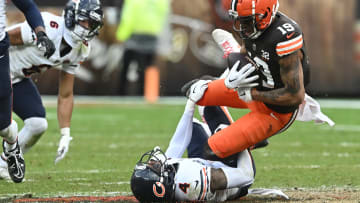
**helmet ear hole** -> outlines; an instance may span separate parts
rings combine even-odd
[[[75,4],[74,2],[70,0],[67,4],[64,11],[65,26],[70,30],[73,30],[75,26]]]

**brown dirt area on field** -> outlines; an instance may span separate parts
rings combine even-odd
[[[269,202],[273,203],[294,202],[317,203],[360,203],[360,189],[341,189],[323,190],[297,189],[291,189],[282,191],[289,196],[289,200],[280,199],[275,197],[269,197],[254,195],[250,195],[233,202],[249,202],[254,203]],[[36,198],[28,197],[9,199],[4,202],[14,202],[18,203],[23,202],[138,202],[133,196],[125,196],[103,197],[85,196],[83,197],[65,197],[43,198]]]
[[[269,202],[273,203],[282,202],[297,202],[320,203],[339,203],[337,202],[346,203],[360,203],[360,190],[356,189],[342,189],[324,190],[318,191],[320,190],[300,189],[294,189],[290,190],[283,190],[284,193],[289,196],[290,200],[282,200],[277,198],[273,198],[257,196],[253,195],[245,197],[246,198],[241,199],[241,202]]]

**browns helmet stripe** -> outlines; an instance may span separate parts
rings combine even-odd
[[[255,15],[255,6],[256,8],[255,0],[252,0],[252,15]]]
[[[232,0],[231,7],[232,10],[237,11],[237,8],[238,0]]]

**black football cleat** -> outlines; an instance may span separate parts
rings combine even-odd
[[[16,146],[13,150],[7,151],[5,147],[5,141],[3,141],[3,146],[4,158],[5,158],[8,165],[8,170],[10,177],[11,178],[13,182],[18,183],[22,182],[24,178],[25,174],[25,162],[20,148],[18,142],[16,142]]]

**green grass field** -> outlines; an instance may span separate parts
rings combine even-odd
[[[49,128],[34,148],[25,155],[27,165],[26,180],[19,184],[0,180],[0,197],[7,198],[27,196],[38,197],[81,196],[108,196],[131,195],[129,180],[134,166],[140,155],[158,145],[165,150],[183,111],[183,105],[172,105],[124,104],[120,105],[75,105],[72,121],[71,134],[73,138],[67,157],[56,165],[54,163],[59,137],[56,111],[55,107],[47,107],[47,116],[49,124]],[[322,108],[324,112],[336,122],[336,126],[332,128],[326,125],[317,125],[311,122],[306,123],[297,121],[285,132],[271,138],[269,147],[253,151],[257,172],[254,188],[300,188],[322,190],[341,188],[353,189],[359,192],[360,184],[360,126],[359,109],[346,109]],[[236,118],[247,112],[231,109],[233,117]],[[19,128],[23,123],[17,119]]]

